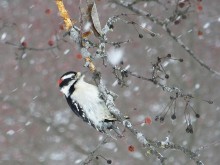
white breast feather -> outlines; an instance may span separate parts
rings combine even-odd
[[[87,117],[88,118],[97,126],[101,126],[101,121],[104,121],[104,119],[112,118],[112,116],[106,106],[104,102],[104,101],[99,98],[99,92],[96,86],[89,84],[80,79],[75,86],[75,90],[72,96],[71,96],[73,100],[75,100],[82,106],[85,113]]]

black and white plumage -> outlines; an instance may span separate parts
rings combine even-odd
[[[79,72],[70,71],[62,75],[59,81],[60,90],[65,96],[67,101],[73,112],[85,122],[92,126],[96,129],[101,132],[106,133],[107,130],[112,129],[119,135],[121,136],[121,134],[118,128],[114,123],[117,120],[113,116],[109,111],[105,104],[105,103],[99,96],[99,91],[97,87],[84,81],[84,79],[85,75],[84,75]]]

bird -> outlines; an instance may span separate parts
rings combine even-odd
[[[68,71],[62,75],[58,81],[59,86],[61,91],[64,95],[68,104],[71,109],[75,114],[77,116],[100,132],[109,134],[109,130],[114,130],[116,134],[119,138],[123,136],[121,132],[115,123],[117,120],[110,112],[107,107],[104,101],[100,96],[100,93],[98,87],[92,84],[88,83],[84,81],[85,76],[83,73],[79,72],[72,71]]]

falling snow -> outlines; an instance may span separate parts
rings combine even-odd
[[[54,120],[54,124],[58,125],[63,124],[68,124],[71,116],[70,117],[70,113],[68,109],[67,111],[60,111],[56,113],[55,112]]]
[[[200,88],[200,84],[195,84],[195,89],[199,89]]]
[[[220,111],[220,99],[219,79],[194,61],[184,49],[157,24],[150,21],[148,15],[140,16],[120,7],[115,3],[107,3],[103,1],[96,1],[100,22],[103,28],[108,18],[123,12],[129,15],[120,17],[127,21],[136,21],[140,26],[125,23],[121,21],[113,24],[113,30],[107,34],[106,39],[104,57],[106,56],[108,61],[96,58],[96,47],[99,42],[99,38],[95,37],[93,32],[89,37],[95,43],[94,47],[80,49],[72,40],[73,38],[77,39],[83,33],[91,30],[91,22],[81,24],[79,7],[84,8],[85,2],[81,6],[70,0],[65,2],[70,15],[73,22],[78,21],[73,25],[83,28],[79,31],[71,29],[71,38],[67,35],[67,30],[59,28],[64,25],[57,8],[53,1],[19,0],[14,1],[0,0],[0,52],[0,69],[0,164],[29,164],[33,165],[44,164],[52,165],[81,164],[106,136],[106,134],[98,132],[81,121],[69,108],[64,96],[59,92],[59,87],[56,82],[63,73],[70,70],[79,71],[90,70],[84,66],[84,57],[91,57],[98,71],[100,71],[108,89],[113,91],[119,96],[114,103],[123,115],[128,115],[135,129],[140,130],[144,133],[138,133],[136,138],[124,127],[123,123],[115,122],[126,137],[116,140],[109,137],[109,142],[101,146],[95,156],[102,153],[105,158],[112,160],[112,164],[155,164],[156,157],[146,157],[146,148],[142,151],[142,145],[137,145],[134,152],[128,154],[127,146],[136,144],[138,140],[144,142],[144,136],[151,139],[160,140],[165,144],[173,139],[180,145],[193,148],[208,145],[209,147],[202,151],[199,159],[215,164],[219,163],[219,143],[214,145],[211,143],[219,140],[220,130],[220,123],[218,115]],[[202,5],[204,10],[199,12],[188,12],[186,20],[179,17],[181,21],[180,25],[167,26],[178,36],[178,41],[190,47],[197,58],[208,64],[213,69],[220,73],[219,67],[220,59],[219,53],[220,43],[219,32],[220,20],[218,6],[219,0],[211,0],[213,1],[191,2],[193,8],[198,3]],[[174,93],[167,93],[151,82],[136,78],[129,75],[125,79],[127,87],[121,87],[112,72],[112,66],[122,67],[122,69],[131,71],[147,78],[152,78],[152,64],[159,57],[164,57],[170,52],[173,58],[183,58],[184,62],[180,64],[177,60],[163,61],[162,65],[171,78],[166,81],[160,81],[169,86],[177,86],[196,97],[190,103],[196,112],[200,113],[200,119],[196,118],[194,113],[190,108],[191,121],[195,127],[195,132],[192,136],[194,140],[189,143],[190,135],[186,134],[184,128],[186,124],[184,113],[186,102],[179,97],[176,101],[176,120],[170,120],[170,116],[173,111],[173,106],[167,114],[164,124],[154,122],[154,117],[159,114],[170,101],[170,96]],[[135,7],[137,10],[141,9],[145,12],[149,12],[161,22],[166,20],[166,16],[172,16],[175,2],[159,4],[163,1],[143,2],[136,1]],[[184,154],[173,152],[170,158],[166,149],[163,154],[168,157],[167,164],[178,164],[189,161]],[[150,29],[162,37],[147,37],[148,33],[144,28]],[[90,164],[107,164],[105,159],[90,161]],[[87,72],[85,80],[94,84],[91,72]],[[111,42],[123,42],[127,40],[131,41],[116,48]],[[150,126],[143,122],[147,116],[152,116],[152,122]],[[213,100],[214,104],[210,106],[202,99]],[[54,40],[54,45],[50,47],[47,40]],[[44,14],[46,9],[50,10],[51,14]],[[203,35],[194,35],[200,30]],[[138,38],[138,33],[143,34],[143,38]],[[28,47],[21,47],[23,41]],[[191,22],[196,22],[192,29]],[[120,2],[130,3],[130,1],[119,1]],[[80,53],[80,58],[74,58]],[[106,66],[102,65],[106,61]],[[114,130],[109,132],[114,134]]]
[[[6,38],[7,34],[8,33],[3,33],[1,37],[1,40],[4,40]]]
[[[32,122],[28,121],[25,123],[25,126],[29,126]]]
[[[84,30],[86,31],[90,30],[91,24],[92,23],[88,22],[84,25]]]
[[[7,134],[10,135],[14,135],[15,133],[15,131],[14,130],[11,130],[7,131]]]
[[[115,80],[112,85],[113,87],[117,85],[118,85],[118,80]]]
[[[120,63],[124,54],[124,49],[120,48],[110,48],[107,53],[107,57],[109,62],[114,66]]]
[[[208,22],[202,26],[204,27],[202,28],[207,29],[210,25],[210,23]]]
[[[46,129],[47,132],[49,132],[51,128],[49,125]]]
[[[108,149],[113,150],[115,147],[116,149],[116,144],[113,142],[109,143],[107,143],[104,147]]]
[[[64,152],[53,152],[55,153],[51,153],[49,157],[51,160],[56,160],[57,161],[65,159],[66,155]]]
[[[24,42],[26,38],[24,36],[20,39],[20,43]]]
[[[64,55],[67,55],[70,51],[70,49],[66,49],[64,52]]]
[[[81,163],[83,160],[82,159],[78,159],[73,163],[77,164]]]

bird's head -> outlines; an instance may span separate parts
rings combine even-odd
[[[82,72],[69,71],[62,75],[58,81],[58,84],[60,88],[60,91],[67,97],[75,90],[74,87],[74,86],[77,82],[79,80],[84,77],[83,76],[81,73]]]

